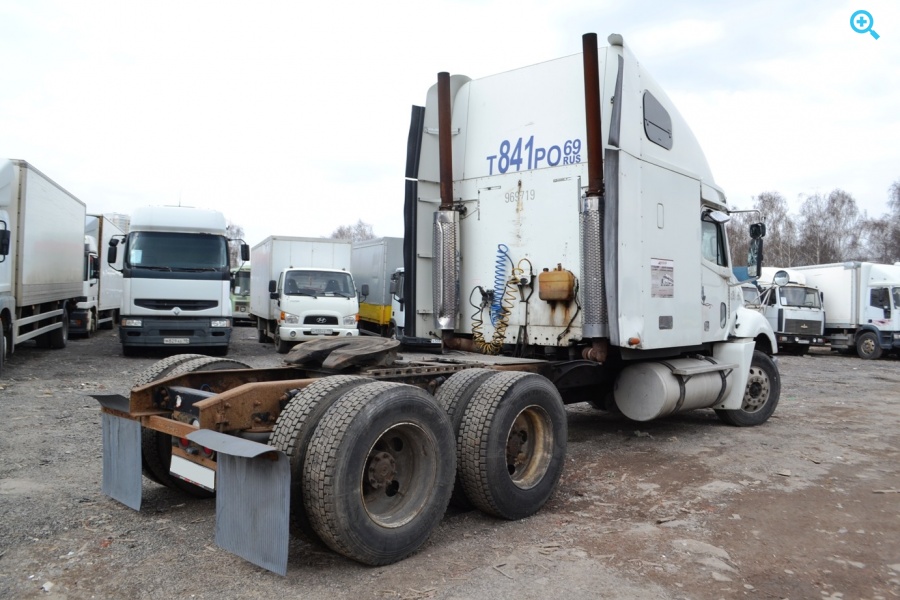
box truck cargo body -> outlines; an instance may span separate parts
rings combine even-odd
[[[3,160],[0,164],[0,328],[2,332],[2,346],[0,350],[0,370],[6,356],[13,353],[18,344],[34,339],[40,347],[61,348],[68,342],[69,317],[83,291],[83,274],[85,205],[79,200],[25,161],[19,160]]]
[[[900,350],[900,264],[890,265],[856,261],[852,262],[793,267],[804,274],[808,283],[818,288],[822,293],[825,312],[825,333],[833,349],[841,351],[856,351],[861,358],[872,359],[881,357],[883,353]]]
[[[256,318],[259,342],[274,341],[278,353],[286,353],[298,342],[327,337],[350,336],[358,335],[357,327],[359,308],[356,286],[350,271],[352,248],[351,240],[279,236],[270,236],[252,248],[250,255],[251,269],[251,314]]]
[[[395,237],[385,237],[353,243],[353,248],[351,272],[360,291],[360,313],[359,328],[388,337],[395,335],[398,325],[392,309],[392,289],[391,282],[397,270],[403,267],[403,239]]]

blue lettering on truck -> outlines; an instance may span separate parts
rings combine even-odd
[[[503,140],[499,146],[499,154],[490,155],[486,157],[489,164],[489,175],[495,174],[495,165],[498,173],[504,174],[512,170],[516,171],[537,169],[543,166],[554,167],[560,165],[576,164],[581,162],[580,152],[582,148],[582,143],[580,139],[566,140],[563,145],[552,145],[548,147],[535,145],[534,136],[530,136],[527,141],[520,137],[514,143],[509,140]]]

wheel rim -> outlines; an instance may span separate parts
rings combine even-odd
[[[552,459],[553,437],[552,421],[547,411],[540,406],[532,405],[522,410],[513,422],[507,437],[506,452],[507,471],[513,484],[522,489],[529,489],[538,484],[547,472]]]
[[[862,350],[865,355],[870,355],[874,352],[874,348],[875,344],[871,336],[868,336],[863,338],[861,345]]]
[[[368,515],[378,525],[388,528],[399,527],[411,521],[426,507],[428,498],[435,484],[435,479],[438,468],[436,440],[420,426],[410,423],[400,423],[389,428],[381,435],[369,451],[361,477],[360,487],[363,504]]]
[[[751,367],[742,405],[742,409],[746,412],[755,412],[761,409],[766,403],[769,397],[770,391],[770,384],[769,379],[765,371],[757,367]]]

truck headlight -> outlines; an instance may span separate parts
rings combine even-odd
[[[122,318],[121,322],[121,326],[126,327],[142,327],[142,319],[138,318]]]
[[[231,326],[231,322],[230,319],[211,319],[211,327],[224,327],[226,328]]]
[[[345,316],[343,318],[343,324],[346,326],[355,326],[357,323],[358,318],[357,320],[358,315],[353,314],[355,315]]]
[[[281,321],[285,324],[299,324],[300,320],[299,316],[288,313],[281,311]]]

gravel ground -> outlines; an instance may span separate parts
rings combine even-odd
[[[99,406],[89,393],[127,393],[133,376],[162,357],[122,358],[115,332],[102,332],[90,339],[72,340],[63,351],[45,351],[26,345],[9,359],[0,388],[0,598],[356,598],[604,598],[715,599],[719,598],[872,599],[900,597],[900,432],[900,373],[896,357],[870,361],[824,352],[804,357],[779,357],[783,388],[780,406],[771,420],[759,428],[738,429],[721,424],[711,411],[700,411],[641,425],[579,405],[569,406],[569,458],[558,490],[539,514],[517,522],[500,521],[473,511],[450,510],[422,551],[396,565],[374,568],[362,566],[320,547],[292,540],[287,576],[280,578],[214,546],[214,500],[194,500],[144,479],[143,511],[137,513],[101,495],[101,438]],[[240,328],[229,356],[257,367],[281,364],[271,345],[257,344],[255,329]]]

